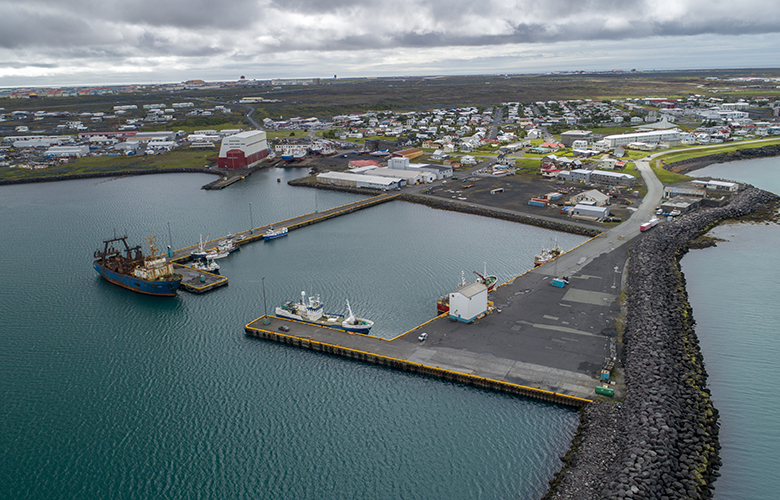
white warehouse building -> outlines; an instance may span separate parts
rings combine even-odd
[[[436,175],[430,172],[415,170],[400,170],[389,168],[377,168],[370,171],[369,175],[405,179],[407,185],[412,185],[424,183],[430,183],[436,180]]]
[[[326,172],[317,175],[317,182],[323,184],[359,188],[363,188],[376,189],[384,191],[394,189],[398,189],[406,184],[405,179],[369,175],[365,175],[343,172]]]
[[[678,142],[682,140],[681,132],[675,128],[671,130],[662,130],[646,132],[641,132],[626,134],[621,134],[605,136],[603,139],[607,143],[608,147],[613,148],[620,146],[625,146],[632,143],[637,143],[656,144],[664,142]]]

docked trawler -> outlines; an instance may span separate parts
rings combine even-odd
[[[306,292],[302,291],[300,302],[289,301],[285,303],[280,307],[275,307],[275,313],[278,317],[339,329],[346,331],[355,333],[368,334],[373,325],[373,321],[362,318],[355,317],[347,299],[347,307],[349,315],[346,319],[343,315],[324,313],[324,305],[320,300],[319,295],[306,297]]]
[[[534,257],[534,266],[536,267],[544,264],[551,261],[559,256],[563,253],[563,248],[559,246],[556,239],[550,249],[543,248],[539,254]]]
[[[157,255],[158,249],[155,245],[154,237],[150,236],[149,241],[150,255],[145,258],[140,245],[131,248],[127,243],[127,236],[115,237],[104,241],[104,249],[95,251],[94,269],[106,280],[121,287],[140,293],[158,296],[175,296],[182,278],[180,274],[174,273],[173,267],[163,255]],[[121,241],[124,248],[116,249],[113,244]]]

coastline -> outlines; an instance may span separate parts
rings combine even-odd
[[[697,157],[679,161],[664,165],[664,169],[676,173],[686,174],[690,172],[713,164],[752,159],[780,156],[780,145],[770,145],[756,148],[743,149],[737,150],[727,153],[716,154]]]
[[[564,465],[552,481],[544,499],[584,498],[711,498],[720,463],[718,433],[718,410],[713,406],[706,383],[707,378],[679,261],[689,248],[689,242],[722,222],[748,215],[770,203],[776,203],[780,196],[749,186],[726,206],[694,212],[659,228],[634,244],[629,265],[627,315],[624,364],[626,374],[627,396],[623,403],[601,402],[586,406],[580,413],[580,424],[569,451],[563,458]]]
[[[149,169],[126,171],[101,172],[74,174],[22,178],[18,179],[4,179],[0,180],[0,185],[10,185],[36,183],[95,178],[112,177],[123,177],[141,175],[176,173],[203,173],[222,176],[223,172],[218,171],[201,167],[179,167],[181,168],[161,169]]]

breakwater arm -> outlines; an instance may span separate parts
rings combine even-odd
[[[489,208],[453,202],[449,201],[413,195],[406,193],[399,196],[399,200],[425,205],[435,209],[445,210],[505,220],[530,225],[532,225],[551,230],[592,237],[599,235],[603,232],[598,229],[585,227],[573,224],[568,224],[564,222],[553,221],[541,218]]]
[[[204,173],[222,176],[223,172],[213,169],[209,169],[201,167],[182,167],[178,168],[156,169],[158,168],[131,170],[124,170],[54,175],[8,179],[0,179],[0,185],[8,185],[46,182],[109,177],[123,177],[141,175],[166,174],[169,173]]]
[[[552,482],[545,499],[633,498],[638,499],[711,498],[719,466],[718,415],[706,386],[707,376],[694,327],[692,311],[688,303],[684,277],[679,269],[679,259],[688,251],[688,242],[722,221],[745,216],[770,203],[778,203],[777,195],[748,186],[726,206],[698,211],[661,226],[638,241],[632,249],[629,265],[626,329],[624,335],[624,363],[627,398],[621,403],[602,402],[592,404],[582,410],[580,427],[564,460],[565,465]]]

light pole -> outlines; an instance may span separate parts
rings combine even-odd
[[[253,214],[252,213],[252,202],[249,202],[250,223],[250,234],[254,234]]]
[[[267,306],[265,290],[264,282],[264,278],[263,276],[262,281],[263,296],[264,302],[264,324],[267,325],[271,322],[268,318],[267,311]]]

